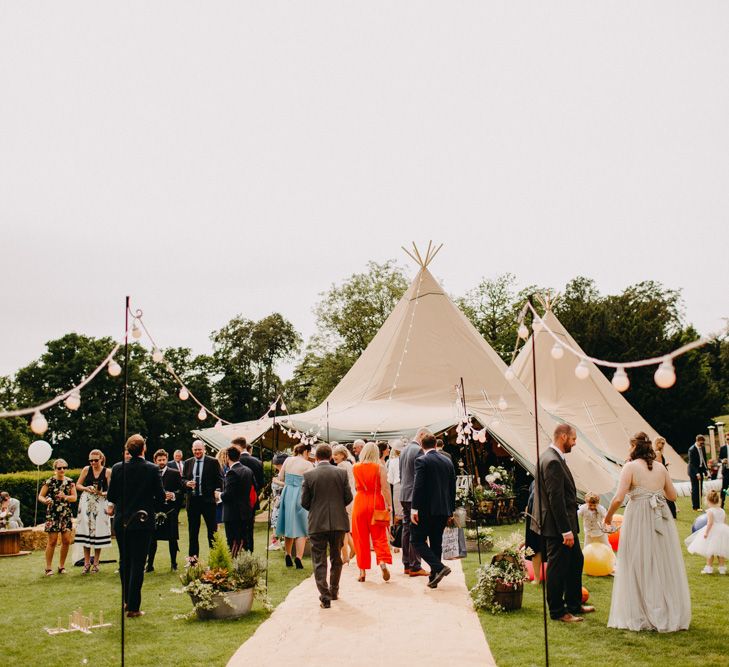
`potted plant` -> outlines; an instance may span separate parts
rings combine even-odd
[[[183,584],[182,591],[189,595],[193,604],[193,611],[200,620],[237,618],[249,614],[255,597],[261,600],[267,609],[271,608],[264,584],[265,564],[261,559],[246,551],[241,551],[234,559],[221,532],[216,532],[207,565],[195,558],[189,558],[184,571],[180,578]]]
[[[494,547],[493,529],[488,527],[479,526],[478,529],[474,528],[466,528],[464,531],[466,542],[466,550],[469,552],[474,552],[478,551],[479,542],[481,551],[490,551]]]
[[[494,613],[511,610],[520,609],[522,605],[524,582],[528,580],[528,576],[524,562],[524,556],[530,553],[520,546],[521,536],[517,533],[513,533],[509,538],[497,544],[498,552],[492,559],[490,564],[483,565],[477,569],[477,583],[471,590],[475,608],[488,610]]]

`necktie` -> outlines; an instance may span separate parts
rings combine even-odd
[[[201,495],[201,474],[202,460],[197,460],[195,466],[196,464],[195,473],[195,480],[196,482],[195,493],[196,497]]]

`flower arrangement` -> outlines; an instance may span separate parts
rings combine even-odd
[[[464,529],[464,535],[467,540],[479,541],[482,550],[490,551],[494,546],[493,528],[480,526],[479,525],[478,530],[475,528],[468,528]]]
[[[249,552],[241,551],[234,559],[221,532],[216,532],[207,565],[195,557],[188,557],[184,571],[180,576],[183,587],[180,592],[188,593],[193,603],[193,610],[187,617],[200,611],[213,611],[222,602],[233,608],[226,594],[253,588],[254,597],[259,599],[267,610],[272,610],[272,606],[268,597],[264,581],[266,565],[263,561]]]
[[[524,582],[528,580],[528,576],[524,562],[524,557],[531,554],[531,549],[526,548],[521,544],[522,540],[520,533],[512,533],[509,537],[497,543],[498,552],[493,558],[490,564],[483,565],[477,569],[477,584],[470,590],[476,609],[490,610],[493,614],[508,610],[502,603],[507,597],[513,597],[517,594],[515,602],[507,608],[519,608],[521,604],[521,596]]]
[[[501,466],[490,466],[489,473],[485,478],[487,489],[491,490],[496,497],[504,496],[513,494],[513,487],[514,481],[512,473]]]

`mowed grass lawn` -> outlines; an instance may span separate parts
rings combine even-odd
[[[0,667],[68,666],[76,665],[103,666],[120,664],[120,586],[115,563],[102,564],[100,574],[81,576],[81,568],[72,567],[69,554],[66,576],[43,577],[44,561],[41,551],[27,556],[0,559]],[[257,600],[249,616],[233,621],[174,620],[173,616],[191,611],[191,603],[187,595],[174,593],[170,589],[182,587],[177,574],[170,571],[168,545],[160,541],[155,561],[155,572],[146,575],[142,592],[142,608],[147,614],[139,619],[126,619],[126,664],[134,667],[152,665],[158,666],[175,665],[216,667],[225,664],[237,649],[269,615]],[[285,569],[282,553],[277,551],[270,554],[269,593],[274,605],[279,604],[293,587],[312,574],[310,559],[305,559],[305,570]],[[59,616],[66,627],[68,615],[79,607],[97,617],[100,610],[113,627],[94,630],[90,636],[77,632],[53,636],[48,635],[44,628],[57,626]],[[266,523],[256,525],[256,553],[265,558]],[[181,512],[181,553],[178,557],[178,566],[182,568],[187,551],[186,516]],[[102,559],[117,558],[118,552],[115,544],[102,551]],[[201,556],[207,557],[206,543]],[[53,564],[57,568],[58,549]],[[205,541],[201,529],[201,544]]]
[[[692,601],[692,621],[689,631],[666,634],[647,632],[636,633],[607,628],[612,588],[612,577],[583,577],[583,583],[590,592],[590,603],[596,605],[596,612],[587,616],[581,624],[564,624],[548,620],[550,665],[579,665],[587,667],[646,666],[729,665],[729,576],[699,575],[704,563],[704,558],[690,555],[682,544]],[[518,611],[495,615],[479,612],[481,623],[497,664],[501,667],[525,667],[544,664],[544,643],[541,587],[526,584],[523,608]],[[680,498],[677,527],[682,540],[686,537],[697,514],[693,512],[688,498]],[[478,561],[475,554],[470,554],[464,562],[469,587],[474,585]],[[495,534],[506,535],[514,531],[515,526],[502,526],[495,529]],[[485,562],[493,554],[486,554]],[[517,529],[523,530],[523,523]]]

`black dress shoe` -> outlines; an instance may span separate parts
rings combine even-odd
[[[173,563],[171,566],[172,571],[177,571],[178,568],[176,563]]]
[[[152,566],[148,566],[145,571],[148,573],[154,572],[154,567]]]
[[[304,569],[304,567],[301,560],[297,557],[294,560],[294,562],[297,570],[298,569]]]
[[[443,578],[451,573],[451,569],[445,565],[443,568],[436,573],[427,585],[431,588],[437,588],[438,585]]]
[[[286,555],[285,558],[285,563],[286,567],[291,567],[293,566],[293,562],[291,557],[290,555]]]
[[[330,598],[330,600],[334,601],[338,600],[338,591],[336,592],[332,592]]]
[[[331,608],[331,605],[329,600],[322,600],[324,601],[320,601],[320,607],[324,609],[328,609]]]

